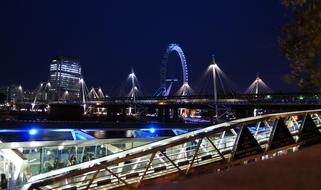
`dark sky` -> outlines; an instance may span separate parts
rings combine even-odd
[[[218,64],[242,92],[254,80],[256,72],[260,72],[263,79],[274,91],[288,91],[294,89],[282,81],[283,75],[289,71],[288,62],[282,55],[276,42],[282,24],[284,20],[285,11],[279,0],[249,0],[205,1],[161,0],[157,1],[129,0],[90,1],[68,0],[1,0],[0,5],[0,54],[1,58],[0,81],[0,86],[12,83],[21,84],[27,88],[35,88],[40,81],[48,80],[50,58],[56,55],[69,55],[79,59],[83,68],[83,75],[88,86],[101,86],[107,90],[115,90],[126,78],[133,66],[144,89],[151,94],[159,88],[159,72],[162,58],[168,44],[174,42],[180,44],[186,56],[189,66],[191,83],[197,81],[210,63],[212,54],[215,54]],[[180,75],[181,70],[174,54],[170,56],[169,65],[178,65],[171,68]]]

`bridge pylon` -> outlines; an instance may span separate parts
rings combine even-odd
[[[260,79],[259,73],[257,73],[256,78],[247,89],[245,92],[247,94],[253,94],[268,93],[272,92],[272,91],[261,78]]]
[[[257,95],[255,97],[261,93],[268,93],[272,92],[272,91],[260,77],[259,74],[259,72],[257,72],[256,78],[251,84],[245,92],[245,93],[249,94],[253,94]],[[255,108],[253,111],[253,115],[256,116],[258,112],[258,109]]]

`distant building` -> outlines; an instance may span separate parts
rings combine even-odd
[[[81,71],[81,67],[79,61],[75,59],[69,57],[65,57],[59,56],[60,57],[56,57],[51,60],[50,69],[50,74],[49,81],[51,85],[50,92],[52,93],[50,93],[53,99],[60,99],[68,93],[68,96],[75,97],[79,97],[80,91],[80,81],[82,77]]]
[[[2,98],[6,101],[8,102],[9,98],[8,95],[9,97],[9,87],[7,86],[2,86],[4,87],[0,87],[0,95],[1,93],[3,97]]]
[[[21,86],[13,85],[9,85],[11,86],[6,86],[0,87],[0,93],[4,95],[5,97],[6,102],[15,102],[22,101],[24,98],[24,92]]]

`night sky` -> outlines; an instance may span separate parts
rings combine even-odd
[[[112,0],[108,1],[48,0],[1,0],[0,5],[0,54],[1,58],[0,81],[0,86],[13,83],[22,85],[26,88],[35,88],[39,82],[48,80],[50,59],[57,55],[65,55],[74,57],[80,60],[83,70],[83,74],[88,87],[95,86],[101,86],[110,94],[114,94],[130,72],[132,66],[146,94],[152,95],[159,86],[159,71],[163,55],[169,43],[178,43],[185,53],[189,68],[191,85],[196,84],[202,74],[210,63],[213,53],[220,67],[238,87],[239,91],[244,91],[255,78],[256,72],[260,72],[263,79],[275,92],[284,91],[294,91],[291,87],[283,81],[283,75],[289,72],[288,62],[280,52],[277,41],[284,19],[285,11],[279,0],[268,0],[198,1],[168,0],[154,1]],[[181,75],[180,67],[177,55],[171,54],[169,62],[171,72]]]

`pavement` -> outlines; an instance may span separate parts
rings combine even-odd
[[[312,146],[300,150],[300,151],[277,157],[267,160],[260,161],[241,166],[234,167],[219,173],[215,172],[192,177],[185,178],[177,181],[169,182],[142,187],[139,189],[146,190],[175,190],[179,189],[184,190],[210,190],[214,189],[219,190],[251,190],[280,189],[285,190],[302,189],[317,190],[321,189],[321,144]]]

